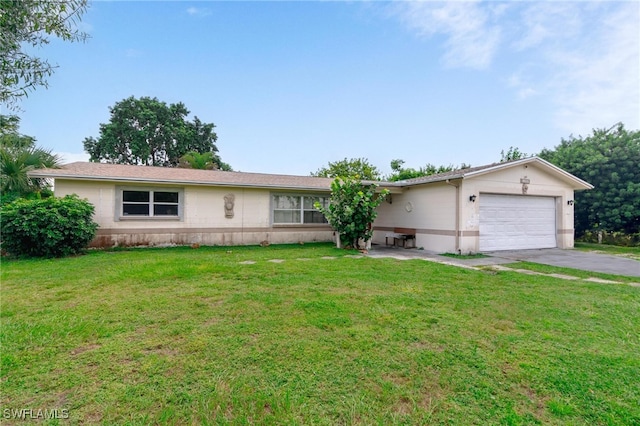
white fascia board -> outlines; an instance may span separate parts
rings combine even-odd
[[[547,169],[553,173],[559,175],[562,180],[569,182],[573,185],[573,190],[584,190],[593,189],[594,186],[545,160],[538,157],[529,157],[511,162],[500,164],[488,168],[473,172],[468,173],[463,176],[465,178],[470,178],[503,169],[509,168],[514,166],[532,163],[539,163],[542,167]]]

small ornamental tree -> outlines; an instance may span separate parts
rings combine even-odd
[[[329,206],[325,208],[315,202],[315,208],[321,211],[325,216],[330,224],[339,234],[341,242],[346,246],[351,246],[359,249],[359,243],[368,241],[372,238],[373,232],[371,225],[377,216],[376,208],[381,204],[388,193],[386,189],[376,193],[377,184],[364,184],[357,178],[345,178],[336,178],[332,183],[330,202]]]
[[[78,253],[88,246],[89,242],[94,238],[98,225],[92,219],[95,207],[87,201],[81,199],[76,195],[69,195],[62,198],[54,197],[43,199],[30,200],[20,199],[2,207],[1,214],[2,248],[13,255],[33,257],[60,257]]]

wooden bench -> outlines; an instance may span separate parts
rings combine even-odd
[[[388,247],[389,245],[389,238],[393,238],[393,246],[396,246],[398,242],[402,241],[402,248],[416,248],[416,230],[409,228],[394,228],[394,232],[389,232],[385,234],[385,242]],[[407,246],[407,242],[411,242],[411,246]]]

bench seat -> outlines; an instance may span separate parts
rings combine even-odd
[[[389,232],[385,234],[385,244],[389,247],[389,239],[391,238],[393,242],[393,246],[398,245],[398,242],[402,242],[402,248],[415,248],[416,244],[415,240],[416,236],[415,229],[403,228],[394,228],[394,232]]]

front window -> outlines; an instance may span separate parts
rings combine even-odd
[[[322,213],[314,208],[314,204],[317,200],[325,209],[329,204],[329,197],[317,196],[281,195],[273,195],[273,224],[317,224],[328,223],[326,219]]]
[[[175,190],[171,191],[163,190],[149,190],[127,189],[121,189],[121,208],[120,213],[121,217],[157,217],[174,218],[179,217],[180,213],[181,190]]]

